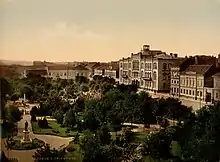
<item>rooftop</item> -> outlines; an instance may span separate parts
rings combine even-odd
[[[213,65],[190,65],[186,70],[182,72],[182,74],[186,74],[186,72],[196,72],[196,74],[203,75],[204,75],[209,71],[212,66]]]
[[[85,67],[86,66],[79,64],[81,65],[77,65],[76,67],[73,67],[73,70],[89,70],[89,69]]]

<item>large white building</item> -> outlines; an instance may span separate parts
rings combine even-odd
[[[131,53],[131,57],[120,59],[119,62],[119,83],[124,84],[137,84],[140,88],[145,89],[150,91],[159,92],[159,91],[164,92],[169,92],[170,90],[170,70],[172,66],[178,59],[178,55],[176,54],[171,54],[169,55],[159,50],[150,50],[150,46],[148,45],[144,45],[142,51],[136,54]]]

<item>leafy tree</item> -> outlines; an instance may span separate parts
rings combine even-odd
[[[9,120],[13,122],[17,122],[21,120],[22,118],[22,113],[18,108],[11,105],[11,106],[8,107],[9,113]]]
[[[33,106],[30,112],[30,115],[33,116],[34,115],[38,115],[38,109],[35,105],[34,108]]]
[[[149,156],[153,158],[153,159],[162,160],[166,160],[171,158],[172,156],[171,151],[171,147],[170,147],[172,139],[169,135],[168,136],[165,130],[161,130],[158,132],[154,133],[150,133],[145,140],[144,145],[144,154],[145,156]]]
[[[219,103],[213,106],[205,107],[204,107],[197,112],[196,121],[192,124],[188,123],[192,127],[184,126],[186,125],[183,126],[187,128],[187,135],[185,132],[185,140],[181,144],[182,151],[183,157],[186,161],[199,161],[203,162],[210,161],[210,162],[219,161],[220,159],[219,154],[220,156],[220,139],[219,141],[220,129],[219,127],[220,123],[220,105]]]
[[[75,80],[76,82],[76,83],[80,84],[84,83],[88,83],[89,82],[88,78],[87,78],[84,76],[76,76]]]
[[[53,114],[53,118],[54,117],[60,125],[61,123],[62,125],[64,116],[64,111],[61,109],[56,110]]]
[[[111,140],[111,137],[109,128],[106,126],[102,126],[101,128],[97,130],[97,135],[100,140],[102,144],[110,144]]]
[[[19,95],[16,93],[14,93],[11,97],[11,101],[15,102],[16,101],[19,99]]]
[[[59,151],[55,149],[51,149],[49,145],[50,144],[47,144],[42,147],[36,150],[35,154],[33,156],[35,162],[42,162],[47,161],[56,162],[60,161],[58,162],[64,162],[65,160],[65,150],[63,150]]]
[[[73,128],[76,124],[76,114],[74,110],[75,109],[69,109],[64,116],[63,123],[63,125],[68,127]]]
[[[46,118],[45,119],[45,116],[43,120],[38,119],[38,126],[41,128],[49,128],[49,124]]]
[[[9,82],[4,78],[0,78],[0,96],[1,104],[0,102],[1,106],[1,118],[3,121],[3,123],[6,123],[6,116],[7,112],[6,112],[7,110],[5,108],[5,104],[7,97],[6,99],[6,95],[10,95],[11,93],[12,88]]]
[[[89,87],[87,85],[83,84],[81,86],[81,90],[84,92],[88,92],[89,91]]]

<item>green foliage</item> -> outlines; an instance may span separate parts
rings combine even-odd
[[[22,118],[22,112],[16,107],[12,105],[11,104],[8,108],[7,106],[8,112],[8,120],[15,123],[21,120]]]
[[[53,114],[53,118],[54,117],[60,125],[61,123],[62,125],[64,116],[64,111],[61,109],[56,110]]]
[[[48,122],[46,118],[42,119],[44,120],[40,120],[39,118],[38,122],[38,126],[41,128],[49,128]]]
[[[89,88],[86,84],[82,84],[81,87],[81,91],[86,92],[90,91],[89,90]]]
[[[210,161],[219,161],[220,145],[220,138],[219,140],[220,131],[219,127],[220,123],[220,105],[219,103],[215,105],[208,107],[204,107],[200,110],[197,113],[197,115],[194,123],[188,123],[184,128],[186,127],[188,131],[187,130],[187,135],[185,132],[185,139],[181,144],[182,149],[181,149],[184,159],[188,160],[189,161],[193,161],[197,160],[203,162]]]
[[[45,145],[36,151],[34,155],[33,156],[34,160],[35,158],[35,162],[42,162],[47,161],[56,162],[60,161],[58,162],[64,162],[65,160],[65,150],[63,150],[59,151],[55,149],[51,149],[49,145],[50,144],[47,144]]]
[[[74,128],[74,127],[76,124],[76,111],[75,113],[74,109],[69,109],[64,116],[63,123],[63,125],[67,127]]]

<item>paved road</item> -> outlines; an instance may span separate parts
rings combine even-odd
[[[18,128],[19,132],[18,133],[18,137],[22,137],[23,136],[22,132],[23,132],[25,125],[26,120],[28,123],[28,129],[30,132],[30,138],[37,138],[44,141],[45,142],[49,144],[52,148],[56,148],[57,149],[61,147],[59,146],[67,146],[72,139],[71,137],[67,137],[67,138],[50,135],[39,135],[35,134],[32,132],[31,121],[31,116],[29,114],[23,115],[23,119],[18,122]],[[32,162],[33,160],[32,156],[36,150],[36,149],[34,150],[27,150],[23,151],[13,150],[9,151],[10,158],[11,157],[18,157],[19,161],[19,162],[23,162],[27,161],[28,162]],[[5,139],[4,138],[1,142],[2,149],[6,154],[8,157],[8,152],[5,147],[4,143]],[[30,108],[32,108],[31,106]]]

